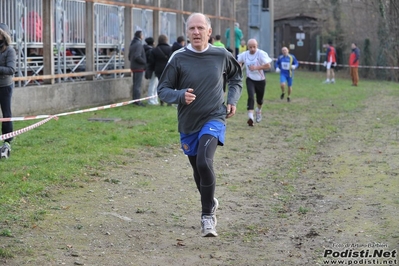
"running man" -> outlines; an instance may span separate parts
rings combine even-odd
[[[258,42],[254,39],[250,39],[247,44],[248,50],[238,55],[237,61],[241,64],[246,66],[246,83],[248,95],[247,105],[248,117],[247,124],[252,127],[254,123],[254,116],[255,94],[256,96],[256,101],[257,105],[255,114],[256,116],[255,122],[259,123],[262,118],[262,114],[261,114],[266,85],[266,79],[265,75],[264,70],[270,69],[272,60],[264,50],[258,49]]]
[[[241,95],[242,89],[242,74],[241,67],[230,52],[207,43],[212,33],[211,22],[209,18],[201,13],[193,13],[187,18],[186,29],[190,44],[174,53],[169,60],[160,78],[158,88],[158,94],[161,100],[168,103],[177,104],[178,120],[178,130],[180,134],[181,146],[192,167],[195,183],[200,194],[202,210],[201,217],[201,236],[206,237],[217,237],[216,227],[217,222],[215,213],[218,207],[218,200],[214,197],[216,185],[216,177],[213,167],[213,159],[218,145],[224,145],[226,125],[226,119],[232,117],[236,111],[236,105]],[[223,82],[223,73],[225,73],[228,81],[228,91],[226,104],[224,99]]]
[[[282,55],[279,56],[277,62],[276,60],[275,68],[277,73],[280,73],[280,85],[282,93],[280,97],[281,100],[283,100],[285,95],[285,84],[286,82],[288,87],[287,98],[287,102],[290,102],[290,96],[292,92],[292,87],[293,81],[294,71],[299,65],[299,64],[295,56],[291,54],[289,54],[289,51],[287,47],[283,47],[282,50]]]

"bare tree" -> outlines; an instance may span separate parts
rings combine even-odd
[[[388,54],[388,58],[389,62],[392,66],[399,66],[399,23],[398,25],[399,17],[399,2],[396,0],[390,0],[389,5],[389,29],[391,34],[390,39],[391,50]],[[399,71],[397,70],[395,71],[391,71],[393,72],[393,76],[395,81],[399,81]]]

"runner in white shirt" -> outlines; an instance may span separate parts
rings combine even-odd
[[[247,78],[246,79],[246,83],[248,95],[247,105],[248,115],[248,120],[247,122],[249,126],[253,126],[254,122],[254,116],[255,96],[256,94],[256,101],[257,105],[256,110],[256,122],[259,123],[262,118],[261,112],[266,85],[266,82],[264,70],[270,69],[272,60],[265,51],[257,48],[259,43],[254,39],[249,39],[247,45],[248,50],[238,55],[237,61],[242,65],[245,65]]]

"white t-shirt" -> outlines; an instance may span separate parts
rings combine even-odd
[[[255,70],[251,71],[248,67],[252,65],[259,66],[272,62],[272,60],[265,51],[259,49],[258,48],[254,54],[250,54],[250,51],[246,51],[238,55],[237,60],[240,63],[244,63],[246,67],[246,73],[249,78],[256,81],[264,80],[265,78],[264,70]]]

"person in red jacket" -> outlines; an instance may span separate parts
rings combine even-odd
[[[358,84],[359,79],[358,70],[359,63],[360,51],[356,44],[357,43],[352,43],[351,46],[352,50],[349,59],[350,73],[352,80],[352,86],[357,86]]]
[[[324,65],[326,67],[326,71],[327,79],[323,82],[326,83],[335,83],[335,77],[334,68],[335,68],[337,64],[336,57],[336,51],[334,47],[332,45],[332,40],[328,41],[328,47],[326,53],[326,62],[325,60]]]

